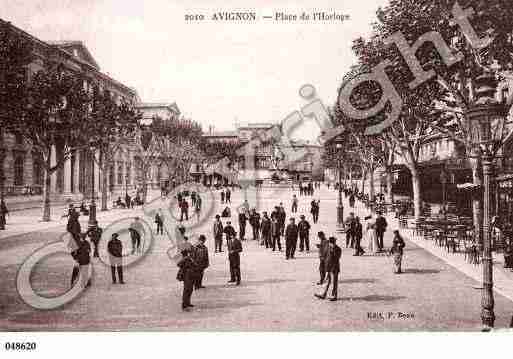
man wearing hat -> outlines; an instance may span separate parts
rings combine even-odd
[[[285,233],[286,256],[286,259],[290,259],[294,258],[294,256],[297,244],[298,234],[298,228],[296,224],[295,223],[295,218],[290,218],[290,222],[287,226]]]
[[[305,247],[307,252],[309,252],[309,235],[310,225],[308,221],[306,221],[305,217],[306,216],[302,215],[300,217],[300,221],[297,226],[298,228],[300,241],[299,250],[300,252],[304,252]]]
[[[196,264],[197,274],[195,278],[195,284],[194,282],[195,289],[205,288],[202,283],[204,272],[209,265],[209,260],[208,249],[205,245],[206,238],[203,234],[199,236],[199,242],[194,248],[193,255],[193,259]]]
[[[332,291],[330,301],[336,301],[338,296],[338,275],[340,271],[340,267],[341,249],[336,243],[336,237],[330,237],[328,241],[328,253],[325,265],[325,267],[327,274],[327,278],[323,293],[321,294],[315,294],[316,297],[320,299],[326,299],[327,294],[331,285]]]
[[[220,219],[220,215],[217,214],[215,217],[216,218],[213,225],[213,231],[215,248],[215,252],[222,252],[222,245],[223,229],[223,225]]]
[[[242,242],[236,237],[227,235],[227,241],[228,255],[230,270],[230,279],[228,283],[236,282],[236,285],[240,285],[241,280],[240,263],[240,252],[242,252]]]
[[[118,234],[113,232],[111,239],[108,243],[107,248],[108,250],[113,284],[117,284],[116,275],[116,268],[120,285],[121,284],[125,284],[123,278],[122,255],[123,250],[122,243],[118,238]]]

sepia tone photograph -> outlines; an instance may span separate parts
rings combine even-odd
[[[510,0],[422,0],[306,1],[162,0],[140,1],[106,0],[1,0],[0,29],[0,333],[79,332],[203,332],[362,332],[366,333],[507,332],[513,328],[513,5]],[[43,341],[1,340],[1,352],[37,351]]]

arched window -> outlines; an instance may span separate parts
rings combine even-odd
[[[15,157],[14,164],[14,185],[17,186],[21,186],[25,183],[23,183],[24,167],[24,160],[23,156],[19,155]]]

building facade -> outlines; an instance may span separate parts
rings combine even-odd
[[[58,198],[72,198],[81,199],[90,197],[92,192],[104,191],[129,190],[135,186],[135,179],[133,167],[134,158],[128,145],[115,155],[115,161],[109,168],[108,173],[102,173],[91,152],[86,150],[75,151],[51,177],[50,196]],[[134,104],[140,101],[136,91],[105,74],[100,71],[100,67],[84,44],[79,41],[45,42],[0,19],[0,26],[9,27],[9,30],[26,39],[33,45],[33,60],[27,69],[28,81],[37,71],[44,70],[46,62],[50,60],[61,64],[65,71],[72,73],[83,73],[102,90],[108,91],[117,103],[125,102]],[[37,195],[42,193],[43,177],[43,170],[39,156],[25,139],[16,134],[1,132],[0,137],[0,163],[3,167],[4,177],[4,193],[7,197],[17,195]],[[51,160],[56,164],[63,156],[63,149],[57,144],[52,147]],[[107,176],[108,188],[102,188],[101,176]],[[89,87],[92,83],[84,85]]]

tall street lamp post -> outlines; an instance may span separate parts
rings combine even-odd
[[[89,214],[88,229],[96,229],[98,225],[96,217],[96,213],[95,192],[95,173],[94,169],[95,165],[95,155],[94,151],[91,151],[92,155],[91,160],[91,199],[90,206],[89,210],[90,210]]]
[[[343,214],[342,193],[342,160],[339,156],[338,163],[338,195],[337,216],[337,224],[342,226],[343,222]],[[342,143],[337,141],[336,146],[336,147],[339,152],[342,148]]]
[[[482,159],[483,187],[483,251],[482,255],[483,273],[482,307],[481,318],[485,330],[493,328],[495,319],[494,310],[492,249],[490,226],[491,218],[491,191],[494,168],[493,162],[497,152],[503,144],[506,137],[506,129],[507,107],[494,99],[495,89],[495,78],[487,73],[478,78],[477,94],[479,98],[475,105],[466,112],[466,117],[471,135],[472,142],[480,148]]]

